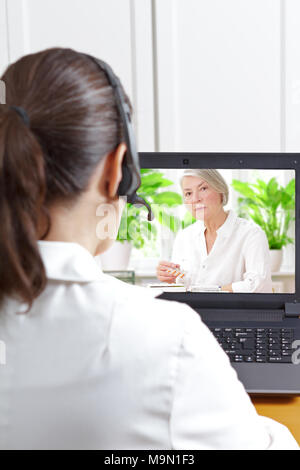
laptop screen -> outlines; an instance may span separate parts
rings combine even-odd
[[[158,267],[157,281],[165,288],[192,292],[273,293],[295,293],[295,170],[229,169],[196,168],[182,169],[158,169],[142,169],[142,184],[138,194],[146,198],[150,204],[155,217],[154,222],[148,223],[140,215],[142,226],[136,227],[132,234],[133,249],[131,255],[131,266],[136,270],[155,275]],[[145,213],[145,208],[136,210]]]
[[[143,206],[132,206],[128,204],[123,213],[118,236],[119,241],[129,240],[131,247],[128,269],[134,272],[136,284],[154,288],[160,288],[176,297],[186,295],[192,298],[218,297],[220,305],[229,298],[250,299],[254,296],[292,301],[296,300],[296,239],[297,223],[296,219],[297,154],[196,154],[140,153],[142,183],[138,193],[151,207],[154,217],[152,222],[147,221],[147,209]]]

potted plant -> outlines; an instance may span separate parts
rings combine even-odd
[[[287,245],[294,243],[294,240],[288,236],[288,232],[291,222],[295,220],[295,179],[292,179],[285,187],[279,185],[275,177],[266,182],[258,178],[254,184],[233,180],[232,187],[244,197],[238,198],[238,203],[239,209],[237,214],[241,217],[250,218],[263,229],[266,234],[268,240],[271,258],[271,269],[273,273],[279,270],[282,260],[282,248]]]

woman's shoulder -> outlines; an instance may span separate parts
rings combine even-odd
[[[265,232],[260,225],[257,224],[254,220],[241,217],[237,217],[236,220],[236,225],[238,229],[238,231],[243,238],[254,237],[258,238],[262,240],[266,240],[266,234]]]
[[[149,315],[154,321],[158,318],[161,322],[166,316],[167,322],[172,319],[173,324],[180,323],[186,315],[197,315],[191,308],[186,305],[176,301],[171,301],[159,298],[163,291],[162,289],[126,284],[120,281],[115,286],[119,292],[116,303],[116,307],[121,311],[120,304],[125,305],[130,315],[134,311],[138,316],[139,319]]]
[[[168,300],[157,297],[160,293],[154,292],[152,288],[127,285],[116,291],[113,308],[113,323],[111,334],[119,338],[120,341],[129,337],[134,338],[135,346],[131,346],[137,348],[136,352],[144,350],[149,348],[149,353],[153,354],[153,346],[155,343],[155,349],[162,351],[173,351],[178,349],[181,343],[184,331],[189,330],[195,330],[194,324],[202,321],[199,316],[192,308],[185,304],[175,301]]]
[[[149,315],[154,321],[159,320],[161,327],[164,317],[168,321],[171,320],[174,327],[178,321],[181,325],[181,320],[186,316],[197,314],[191,308],[184,304],[174,301],[167,301],[158,297],[163,293],[162,289],[129,284],[110,275],[104,274],[99,280],[90,283],[85,286],[84,291],[89,303],[95,306],[104,305],[109,305],[109,309],[115,312],[114,314],[120,314],[123,318],[128,315],[133,319],[142,319]]]

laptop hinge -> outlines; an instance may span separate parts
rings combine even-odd
[[[298,303],[285,303],[285,316],[288,317],[300,317],[300,304]]]

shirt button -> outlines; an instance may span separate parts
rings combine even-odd
[[[206,266],[204,265],[202,265],[202,267],[204,270]]]

